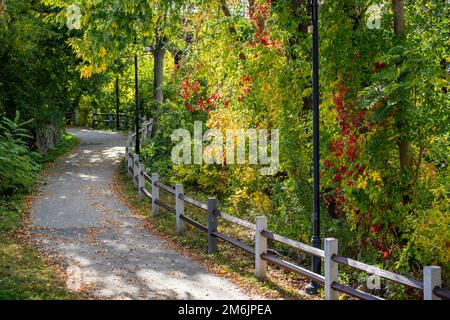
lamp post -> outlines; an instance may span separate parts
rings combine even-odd
[[[135,127],[136,133],[135,137],[136,139],[135,143],[136,147],[135,148],[135,153],[140,155],[140,118],[139,91],[138,62],[138,55],[136,52],[134,57],[135,65],[135,103],[136,107],[135,112]],[[138,43],[137,38],[135,38],[134,44],[137,45]]]
[[[313,97],[313,161],[314,165],[313,176],[314,180],[313,187],[313,235],[311,241],[314,248],[321,248],[320,225],[320,137],[319,132],[320,128],[319,119],[320,121],[319,104],[320,95],[319,90],[319,0],[311,0],[312,17],[313,47],[312,51],[313,69]],[[321,270],[321,258],[314,256],[312,258],[312,271],[315,273],[320,274]],[[307,292],[311,294],[316,294],[319,288],[318,282],[312,282],[307,288]]]

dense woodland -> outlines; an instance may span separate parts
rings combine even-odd
[[[92,112],[115,112],[117,78],[119,82],[121,112],[134,113],[134,55],[138,54],[141,115],[155,118],[154,138],[143,147],[142,155],[149,170],[160,173],[169,184],[182,183],[200,195],[217,196],[229,213],[252,220],[259,215],[267,215],[272,229],[286,236],[306,243],[310,241],[312,225],[312,90],[310,14],[307,0],[151,0],[78,0],[79,13],[71,0],[0,0],[0,192],[3,203],[14,194],[31,187],[39,164],[38,158],[57,144],[64,130],[66,113],[77,112],[80,126],[90,126]],[[320,10],[321,172],[322,235],[338,237],[342,252],[359,260],[407,275],[419,276],[423,265],[443,266],[443,279],[448,287],[450,279],[450,174],[449,170],[450,58],[450,6],[447,0],[324,0]],[[170,160],[172,147],[171,133],[178,128],[193,130],[193,121],[202,121],[205,128],[227,129],[256,128],[280,128],[280,172],[275,176],[262,176],[256,165],[214,166],[174,165]],[[380,28],[368,28],[373,4],[380,9]],[[396,297],[405,295],[401,288],[393,286],[386,289],[387,296]],[[0,224],[7,218],[0,216]]]

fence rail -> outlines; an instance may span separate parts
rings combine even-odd
[[[98,124],[106,124],[108,128],[113,129],[125,130],[134,129],[135,125],[135,118],[131,114],[131,116],[126,113],[118,113],[120,114],[110,112],[108,113],[98,113],[94,110],[92,113],[92,129],[96,129]],[[146,122],[146,119],[140,117],[141,124]],[[119,127],[117,128],[117,124]]]
[[[92,129],[96,129],[97,125],[101,123],[107,124],[109,129],[115,128],[121,130],[127,130],[133,128],[133,123],[132,118],[126,113],[118,113],[120,114],[112,113],[97,113],[95,110],[92,114]],[[119,128],[117,128],[117,123],[119,124]]]
[[[210,197],[207,204],[198,201],[184,194],[183,186],[179,184],[174,188],[161,182],[157,173],[148,174],[138,155],[133,154],[133,136],[131,136],[125,153],[125,164],[129,177],[133,178],[136,188],[139,192],[139,200],[150,199],[153,216],[158,216],[161,208],[176,215],[177,234],[183,234],[188,224],[207,234],[208,240],[208,254],[218,253],[218,240],[223,241],[255,257],[255,272],[258,278],[266,279],[267,264],[271,264],[302,276],[323,285],[326,300],[337,300],[340,292],[362,300],[384,300],[370,293],[361,291],[339,282],[339,265],[343,265],[390,281],[422,291],[424,300],[433,300],[450,299],[450,291],[441,287],[441,267],[429,266],[424,268],[422,281],[417,280],[345,257],[338,255],[338,240],[333,238],[324,238],[324,248],[320,249],[311,246],[285,237],[268,230],[266,216],[256,217],[256,224],[227,214],[218,209],[218,200]],[[317,274],[293,263],[279,258],[269,253],[268,240],[275,241],[308,254],[322,258],[324,262],[324,274]],[[218,218],[222,219],[253,231],[255,236],[253,246],[218,231]],[[185,204],[195,207],[207,213],[206,217],[208,222],[206,226],[185,214]],[[174,196],[175,208],[160,199],[160,190]],[[150,138],[153,120],[143,123],[143,139]],[[149,184],[151,189],[146,189]]]

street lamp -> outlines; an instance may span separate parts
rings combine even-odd
[[[319,108],[319,101],[320,97],[319,88],[319,0],[310,0],[312,16],[312,29],[313,47],[312,51],[313,69],[313,84],[312,82],[313,91],[313,158],[314,167],[313,174],[314,181],[313,186],[313,235],[311,240],[313,248],[321,248],[320,225],[320,137],[319,133],[320,127],[319,121],[320,117]],[[312,271],[317,274],[321,274],[321,258],[314,256],[312,258]],[[316,294],[319,288],[319,284],[316,282],[311,282],[306,291],[311,294]]]

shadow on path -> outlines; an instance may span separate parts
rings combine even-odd
[[[199,264],[164,246],[161,240],[144,229],[144,223],[134,216],[115,196],[109,188],[115,169],[124,153],[125,137],[120,134],[82,129],[73,129],[69,131],[81,139],[80,147],[71,155],[56,162],[54,166],[48,170],[47,184],[42,187],[32,209],[32,231],[42,249],[49,252],[67,267],[67,286],[74,290],[84,290],[101,299],[249,299],[235,285],[224,279],[208,273]]]

